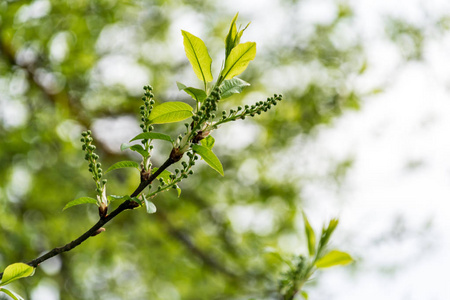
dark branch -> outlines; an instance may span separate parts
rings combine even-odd
[[[136,208],[136,202],[129,200],[127,200],[122,203],[113,211],[108,215],[102,218],[94,225],[90,229],[74,240],[61,247],[57,247],[53,249],[41,256],[27,263],[29,265],[36,268],[39,264],[51,258],[64,252],[70,251],[91,237],[96,235],[102,231],[99,231],[102,227],[104,225],[110,221],[122,212],[126,210]],[[175,162],[170,156],[159,169],[154,173],[145,181],[141,182],[141,183],[131,195],[131,197],[136,197],[162,172]],[[3,277],[3,273],[0,273],[0,279]]]

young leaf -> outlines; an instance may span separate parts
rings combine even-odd
[[[149,155],[147,151],[146,152],[142,145],[138,144],[132,145],[126,143],[122,143],[121,146],[121,151],[123,151],[127,149],[129,149],[133,151],[137,152],[143,156],[143,157],[147,157]]]
[[[23,298],[19,295],[9,290],[2,287],[0,287],[0,292],[3,292],[9,296],[14,300],[24,300],[24,298]]]
[[[181,193],[181,187],[180,189],[178,185],[175,185],[176,187],[178,199],[180,197]]]
[[[3,286],[21,278],[28,277],[33,275],[35,270],[34,268],[24,263],[15,263],[6,267],[3,273],[3,275],[2,280],[0,284]]]
[[[192,66],[197,77],[206,84],[206,82],[209,82],[213,80],[211,70],[211,66],[212,60],[204,43],[201,39],[183,30],[182,31],[184,48],[185,48],[186,55]]]
[[[97,204],[98,201],[96,199],[89,197],[81,197],[67,203],[66,205],[63,209],[63,211],[73,206],[84,204],[88,203]]]
[[[177,86],[179,90],[183,90],[195,100],[198,102],[203,102],[206,98],[207,96],[204,90],[199,89],[191,87],[188,87],[183,84],[179,82],[177,82]]]
[[[205,138],[206,139],[201,140],[201,142],[202,146],[203,146],[211,150],[213,147],[215,143],[215,139],[211,136],[210,135]]]
[[[227,57],[224,68],[221,74],[221,77],[226,80],[238,75],[242,73],[247,67],[251,60],[255,59],[256,53],[256,43],[252,42],[245,42],[247,43],[240,44],[231,50],[231,54]]]
[[[242,90],[246,87],[251,85],[238,77],[236,77],[229,80],[225,80],[220,86],[220,90],[221,98],[223,99],[229,97],[234,94],[242,92]]]
[[[352,262],[353,262],[353,260],[351,256],[347,253],[335,250],[333,250],[328,253],[316,262],[315,265],[318,268],[325,268],[334,266],[339,265],[346,265]]]
[[[189,105],[185,103],[181,102],[166,102],[154,107],[150,115],[150,122],[154,124],[159,124],[176,122],[181,121],[192,116],[192,112],[193,108]]]
[[[199,145],[194,144],[192,147],[193,151],[200,155],[207,164],[222,175],[224,177],[224,173],[223,168],[221,163],[217,157],[211,150],[206,147]]]
[[[144,195],[144,199],[146,207],[147,213],[152,214],[156,212],[157,210],[157,209],[153,202],[149,201]]]
[[[235,44],[235,39],[237,35],[236,22],[239,12],[234,17],[231,22],[229,31],[225,39],[225,47],[226,53],[225,57],[227,58],[231,51],[236,45]]]
[[[140,165],[136,162],[132,161],[121,161],[114,164],[106,170],[105,174],[113,170],[119,169],[122,168],[127,168],[131,167],[136,168],[139,170],[140,169]]]
[[[156,139],[161,140],[165,140],[170,142],[174,142],[173,141],[170,136],[169,136],[165,134],[154,132],[145,132],[139,134],[129,141],[131,142],[137,140],[147,139],[150,140]]]
[[[305,213],[303,211],[303,216],[305,231],[308,243],[308,247],[309,255],[312,256],[315,254],[315,243],[316,243],[314,230],[313,229],[310,224]]]
[[[303,297],[305,300],[308,300],[309,296],[308,298],[308,293],[304,291],[301,291],[300,293]]]

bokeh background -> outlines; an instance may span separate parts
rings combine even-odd
[[[11,285],[12,289],[33,300],[87,299],[274,299],[279,275],[287,267],[265,250],[269,247],[287,258],[306,252],[301,213],[304,208],[317,232],[331,217],[339,217],[340,224],[333,239],[333,246],[351,253],[357,261],[350,266],[322,271],[304,287],[312,299],[450,299],[448,276],[450,265],[449,209],[450,185],[450,117],[450,17],[450,2],[442,0],[363,1],[303,0],[200,1],[50,0],[20,1],[2,0],[0,10],[0,268],[17,261],[28,261],[56,246],[60,246],[77,237],[97,220],[97,208],[85,205],[62,212],[65,203],[79,196],[94,196],[94,184],[90,178],[79,142],[81,130],[92,129],[104,167],[124,159],[138,159],[133,153],[121,152],[118,147],[139,132],[137,114],[143,85],[152,84],[158,101],[190,101],[185,94],[178,92],[175,81],[200,86],[183,52],[181,28],[205,40],[217,74],[223,58],[223,40],[234,13],[240,12],[238,23],[252,22],[242,41],[257,41],[258,54],[241,78],[253,84],[243,93],[223,103],[224,108],[260,101],[274,93],[282,93],[285,100],[269,113],[241,122],[230,124],[213,133],[216,140],[215,151],[224,164],[225,177],[204,165],[197,165],[196,174],[182,184],[182,196],[167,192],[155,200],[159,212],[150,216],[143,210],[123,213],[107,226],[107,231],[69,252],[43,263],[34,276]],[[140,179],[136,171],[122,170],[108,174],[108,192],[123,195],[132,192]],[[153,163],[162,164],[170,149],[158,144]],[[177,135],[184,126],[176,124],[155,129]]]

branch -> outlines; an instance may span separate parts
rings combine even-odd
[[[133,209],[138,206],[135,201],[127,200],[122,203],[113,211],[110,214],[100,218],[100,220],[87,231],[80,236],[76,239],[72,241],[61,247],[57,247],[53,249],[41,256],[27,263],[29,265],[35,268],[41,263],[51,258],[64,252],[70,251],[91,237],[96,235],[102,232],[101,227],[110,221],[122,212],[129,209]],[[146,180],[141,182],[140,184],[136,189],[131,195],[131,197],[135,197],[139,195],[157,176],[171,165],[176,162],[172,157],[169,157],[158,170],[154,173]],[[3,271],[0,275],[0,281],[3,276]]]

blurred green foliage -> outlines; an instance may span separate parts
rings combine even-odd
[[[328,24],[309,24],[305,34],[289,31],[260,46],[256,59],[244,74],[244,79],[253,84],[228,105],[264,100],[261,95],[282,92],[286,100],[274,110],[250,121],[242,129],[252,141],[220,146],[220,139],[237,132],[217,133],[215,150],[224,165],[225,178],[205,166],[197,168],[196,175],[182,184],[183,191],[180,198],[172,191],[156,199],[157,213],[149,216],[144,210],[124,213],[107,226],[107,231],[81,245],[76,249],[42,264],[35,276],[17,283],[15,290],[29,299],[33,290],[41,284],[51,284],[62,299],[222,299],[272,298],[276,293],[278,277],[283,267],[276,258],[263,252],[267,245],[284,251],[282,241],[291,236],[305,239],[298,226],[301,215],[301,184],[294,178],[287,179],[273,169],[285,151],[292,152],[292,142],[313,132],[318,125],[329,123],[347,109],[359,109],[361,93],[353,88],[353,81],[364,65],[363,49],[358,40],[341,44],[336,36],[342,26],[351,26],[352,13],[349,7],[336,4],[336,14]],[[185,80],[190,67],[182,49],[179,19],[195,21],[202,28],[208,44],[221,45],[234,10],[224,14],[224,8],[215,1],[42,1],[1,1],[0,9],[0,174],[0,266],[32,259],[51,248],[65,244],[89,228],[97,220],[97,209],[83,205],[61,212],[66,202],[81,196],[94,196],[94,188],[87,171],[79,138],[82,130],[119,116],[137,116],[143,84],[152,84],[158,101],[188,99],[184,93],[176,91],[175,80]],[[109,192],[121,195],[132,192],[139,182],[139,174],[131,169],[108,173]],[[104,127],[92,131],[99,141],[98,152],[105,168],[120,160],[133,160],[100,136],[110,130]],[[298,2],[284,4],[286,19],[295,28],[297,20],[294,12]],[[129,140],[138,129],[137,122],[128,128]],[[168,155],[162,149],[159,164]],[[258,226],[256,220],[264,221],[265,226]],[[179,127],[172,125],[175,135]]]

